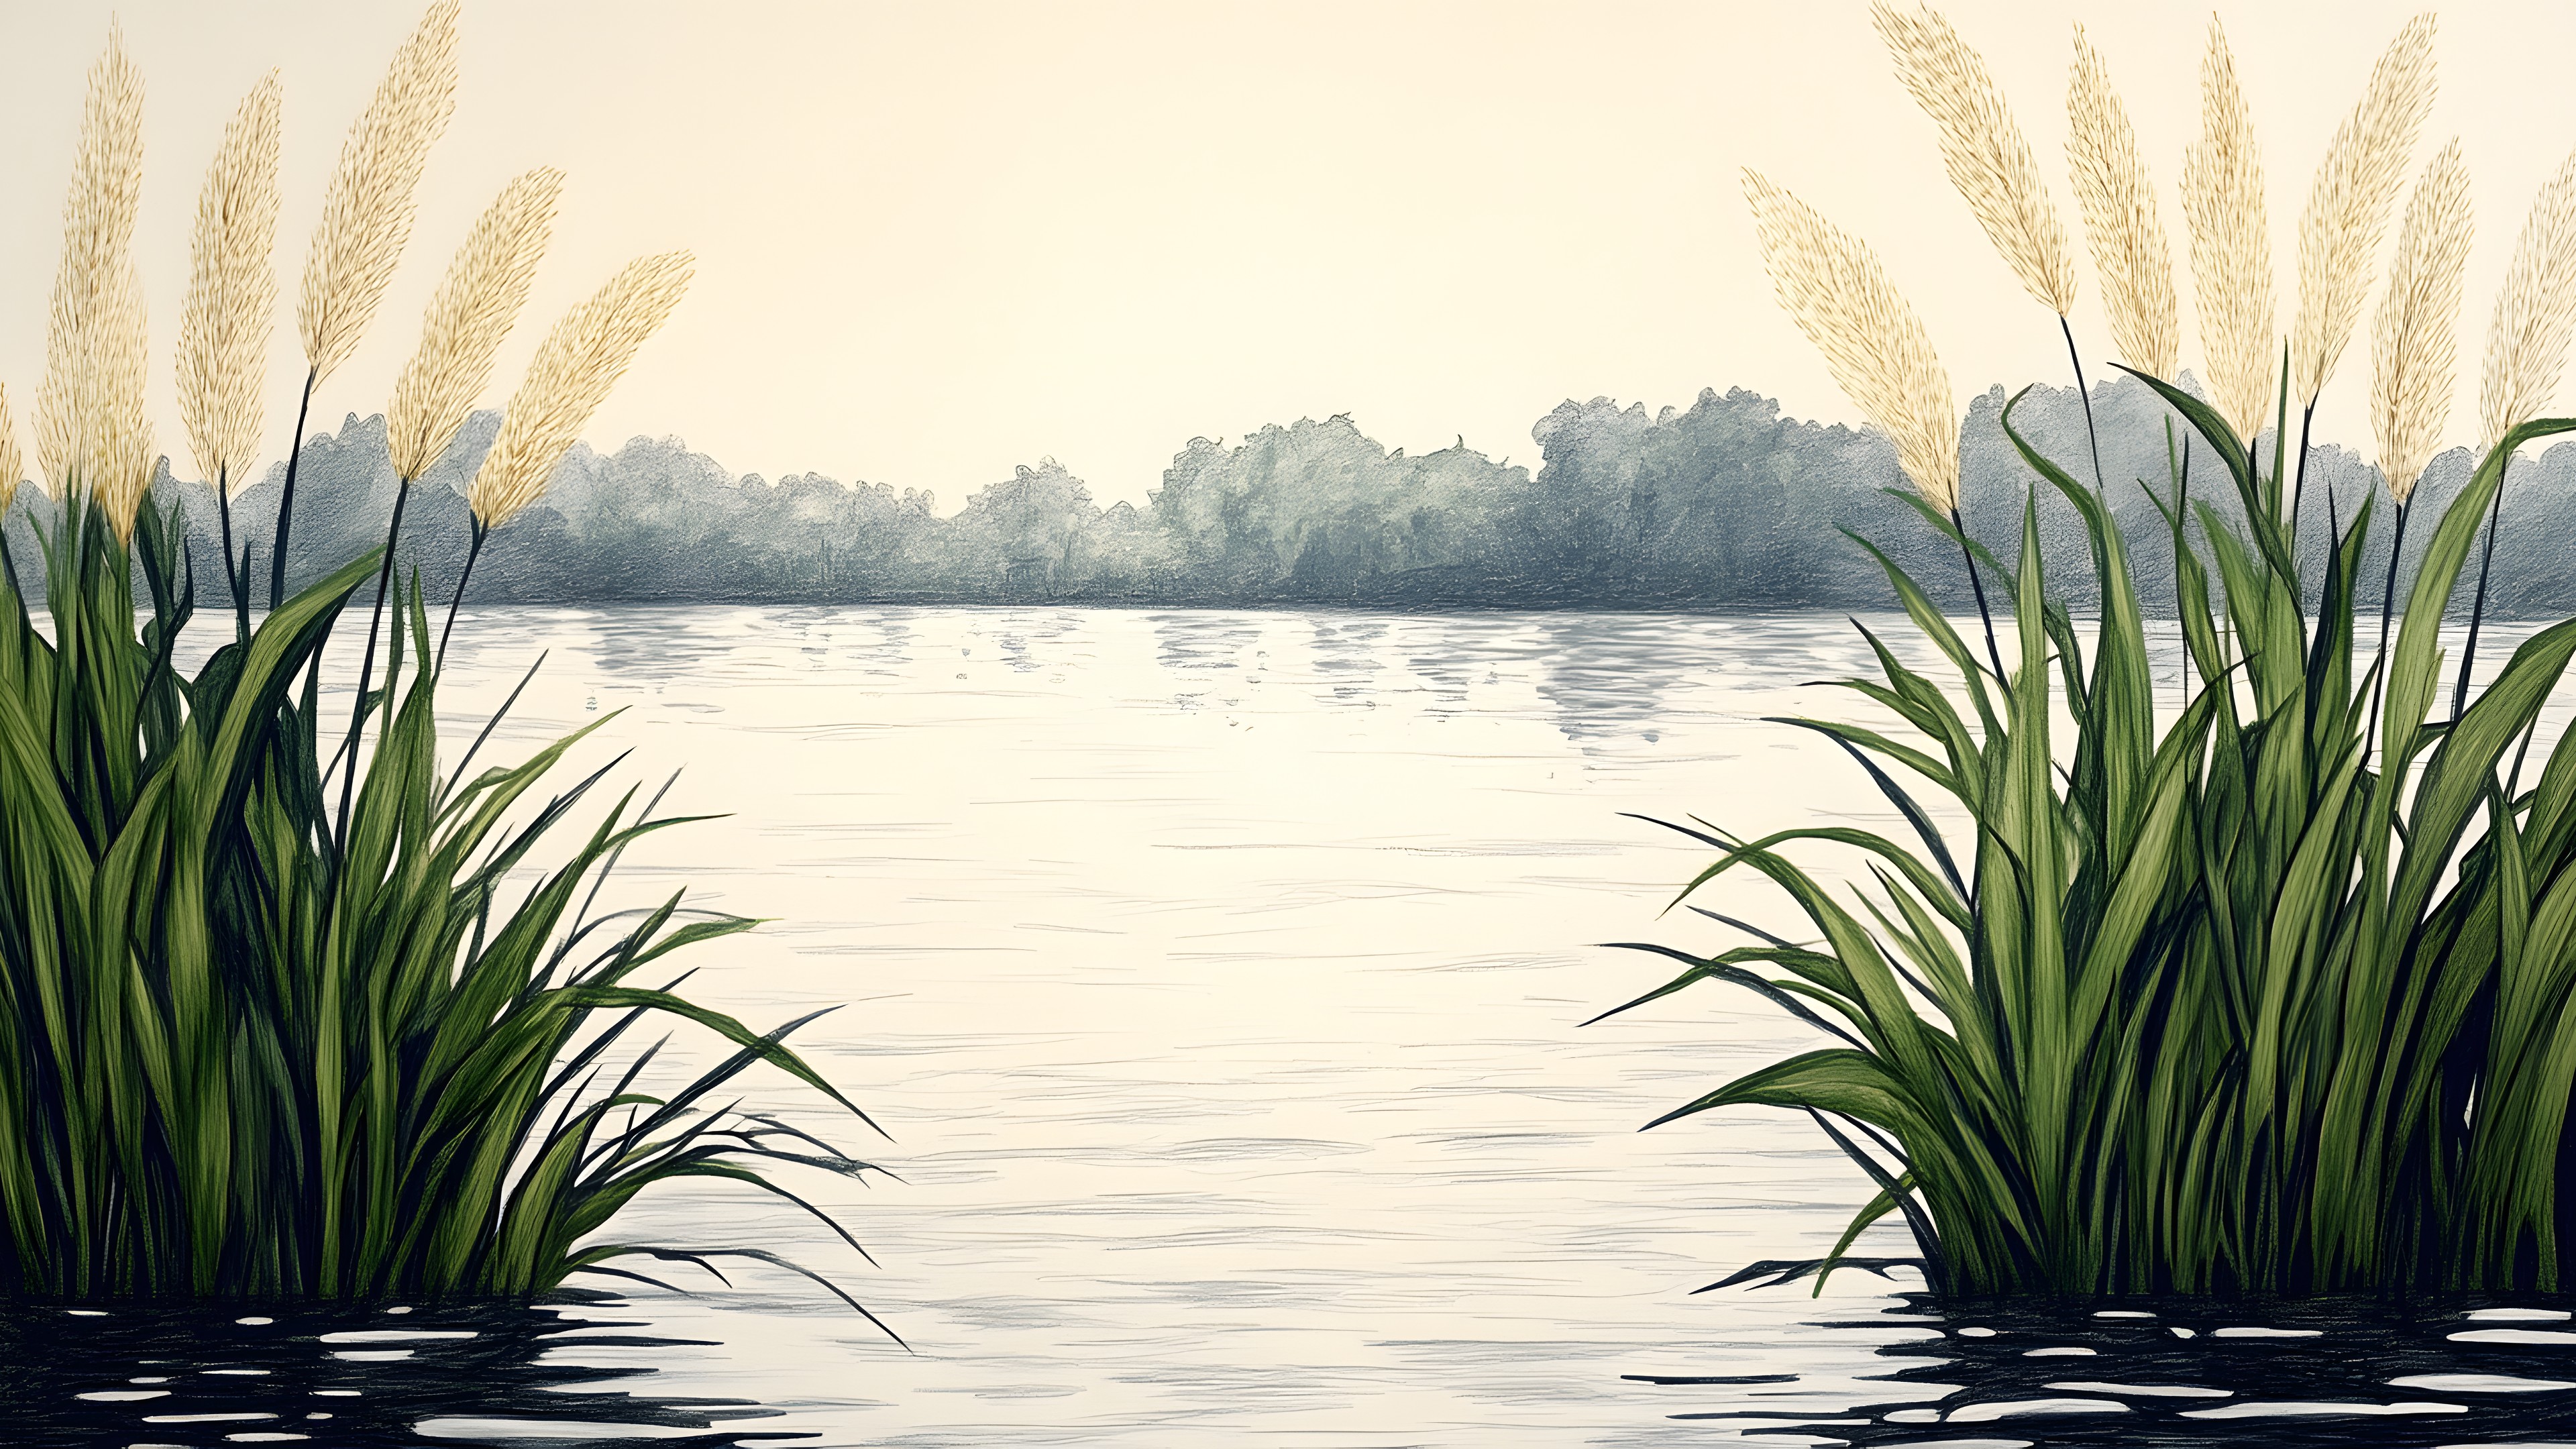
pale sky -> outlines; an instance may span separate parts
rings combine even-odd
[[[1894,81],[1862,3],[1582,3],[678,3],[674,0],[467,0],[458,113],[432,157],[410,254],[362,349],[315,399],[320,426],[382,410],[429,293],[472,218],[510,176],[542,163],[570,173],[554,243],[488,400],[500,404],[545,326],[630,256],[685,245],[700,258],[696,287],[587,432],[595,446],[672,433],[742,474],[811,471],[936,490],[943,509],[1047,454],[1089,480],[1101,500],[1141,499],[1186,440],[1344,412],[1390,447],[1469,446],[1535,464],[1529,425],[1565,397],[1685,405],[1704,385],[1753,387],[1802,417],[1857,418],[1772,299],[1738,187],[1753,164],[1874,244],[1925,319],[1964,404],[1990,383],[2065,380],[2055,321],[2022,291],[1942,177],[1931,126]],[[278,323],[267,458],[283,453],[297,379],[293,294],[328,166],[419,5],[279,0],[20,4],[6,20],[0,156],[0,370],[23,424],[42,365],[43,321],[83,80],[116,12],[147,79],[147,186],[137,248],[151,304],[161,447],[189,472],[168,383],[195,195],[225,119],[263,70],[280,67],[286,92]],[[2486,0],[2441,9],[2441,96],[2416,161],[2461,135],[2479,203],[2450,442],[2475,433],[2476,365],[2496,284],[2533,189],[2576,142],[2565,57],[2576,52],[2576,5]],[[2204,5],[1957,1],[1943,8],[1996,71],[2079,239],[2062,153],[2070,23],[2081,20],[2109,60],[2161,189],[2178,268],[2186,255],[2175,181],[2196,120]],[[2223,11],[2265,150],[2284,329],[2295,297],[2291,239],[2318,155],[2412,4],[2239,4]],[[2366,445],[2367,320],[2321,408],[2321,434]],[[2077,323],[2091,363],[2109,354],[2088,261]],[[2185,367],[2198,367],[2185,278]]]

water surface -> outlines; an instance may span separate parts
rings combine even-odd
[[[684,1246],[759,1244],[833,1275],[906,1337],[908,1354],[807,1283],[767,1268],[566,1310],[656,1347],[534,1343],[522,1373],[599,1361],[654,1370],[597,1392],[746,1403],[771,1412],[737,1427],[825,1444],[961,1449],[1257,1443],[1285,1449],[1835,1442],[2270,1443],[2332,1430],[2368,1443],[2523,1443],[2576,1409],[2576,1330],[2528,1342],[2458,1341],[2460,1305],[2406,1327],[2347,1312],[2313,1340],[2214,1335],[2289,1318],[1978,1322],[1918,1306],[1895,1284],[1848,1272],[1827,1288],[1695,1290],[1753,1259],[1821,1255],[1870,1187],[1799,1119],[1746,1108],[1637,1133],[1638,1124],[1810,1039],[1759,1003],[1710,985],[1588,1028],[1578,1023],[1663,981],[1657,961],[1598,943],[1736,944],[1721,926],[1662,907],[1705,850],[1624,813],[1701,816],[1747,832],[1829,820],[1898,829],[1884,801],[1832,748],[1767,716],[1869,713],[1865,700],[1809,683],[1867,668],[1867,648],[1840,618],[705,608],[469,611],[450,662],[451,755],[541,652],[547,656],[487,760],[614,714],[569,769],[629,752],[618,778],[673,786],[665,810],[730,814],[651,839],[627,859],[627,900],[670,893],[775,923],[694,951],[692,991],[760,1027],[843,1002],[797,1040],[895,1139],[880,1142],[777,1078],[747,1077],[750,1106],[781,1112],[900,1173],[867,1186],[814,1173],[794,1185],[845,1219],[881,1265],[873,1268],[774,1200],[715,1190],[648,1197],[622,1235]],[[2329,1400],[2456,1405],[2433,1414],[2186,1418],[2278,1388]],[[476,1410],[470,1381],[422,1418],[497,1443],[523,1405]],[[1707,903],[1778,928],[1794,923],[1784,901],[1730,880]],[[2460,1374],[2540,1382],[2509,1393],[2461,1386]],[[2097,1386],[2189,1382],[2203,1399]],[[2120,1408],[1976,1408],[2065,1398]],[[617,1417],[567,1399],[563,1419]]]

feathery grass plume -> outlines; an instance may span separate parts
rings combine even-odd
[[[2570,156],[2536,194],[2498,295],[2485,353],[2482,383],[2480,457],[2488,457],[2514,430],[2546,410],[2563,371],[2572,324],[2576,324],[2576,153]],[[2466,709],[2469,683],[2488,599],[2496,532],[2500,527],[2508,456],[2497,463],[2497,493],[2483,542],[2473,608],[2454,691],[2454,718]]]
[[[2576,153],[2572,153],[2536,194],[2497,298],[2485,353],[2482,386],[2480,456],[2492,450],[2513,428],[2540,415],[2549,405],[2563,370],[2572,331],[2576,331]]]
[[[434,464],[463,424],[488,383],[493,357],[525,302],[536,266],[547,244],[563,174],[553,168],[537,168],[509,182],[472,228],[426,312],[419,346],[397,382],[388,414],[388,446],[398,478],[418,479]]]
[[[414,193],[430,149],[454,108],[458,0],[436,0],[389,66],[366,110],[352,126],[325,195],[323,213],[308,253],[297,317],[308,366],[286,467],[270,554],[270,607],[275,610],[284,599],[305,418],[316,387],[355,349],[407,244],[414,211]]]
[[[1959,542],[1997,681],[2008,679],[1960,507],[1959,422],[1951,386],[1919,318],[1896,290],[1871,249],[1748,167],[1743,180],[1766,263],[1782,306],[1823,355],[1838,386],[1895,444],[1902,470],[1935,512],[1946,514]]]
[[[2158,378],[2172,379],[2178,366],[2179,330],[2170,254],[2151,177],[2138,151],[2134,133],[2105,64],[2077,24],[2074,39],[2076,58],[2070,70],[2068,159],[2114,342],[2127,365]]]
[[[1896,65],[1899,78],[1937,124],[1947,173],[2000,253],[2033,296],[2062,317],[2072,311],[2077,291],[2077,274],[2063,226],[2042,181],[2028,145],[1981,58],[1963,42],[1945,18],[1919,2],[1912,13],[1901,12],[1885,0],[1873,0],[1872,18]]]
[[[2315,175],[2299,229],[2299,298],[2292,329],[2293,390],[2297,401],[2313,406],[2355,329],[2369,285],[2369,271],[2420,128],[2434,98],[2434,16],[2426,11],[2410,21],[2382,54],[2358,103],[2337,131]]]
[[[692,275],[693,259],[686,251],[641,258],[629,264],[587,300],[570,309],[541,344],[507,409],[502,427],[469,486],[469,503],[475,522],[487,531],[502,526],[540,497],[553,470],[648,337],[661,326],[684,293]]]
[[[493,355],[521,309],[548,236],[562,173],[539,167],[513,180],[476,221],[428,306],[418,347],[398,380],[388,414],[388,450],[398,479],[359,676],[361,699],[371,676],[382,613],[394,575],[395,557],[410,486],[443,454],[488,381]],[[365,709],[362,702],[352,708],[340,816],[344,833],[353,803]]]
[[[91,326],[87,386],[79,403],[84,483],[121,543],[131,543],[137,512],[152,481],[156,461],[145,401],[147,327],[139,273],[130,261],[113,271]]]
[[[254,87],[229,122],[200,194],[192,252],[191,278],[183,310],[177,369],[178,405],[200,477],[229,496],[245,485],[261,424],[261,394],[276,291],[273,250],[279,203],[278,170],[281,88],[274,70]]]
[[[2452,399],[2461,277],[2471,242],[2472,216],[2468,177],[2456,138],[2427,164],[2407,207],[2375,327],[2371,414],[2382,469],[2391,495],[2401,504],[2407,501],[2437,447]]]
[[[2261,154],[2222,26],[2214,15],[2202,68],[2202,127],[2199,139],[2187,149],[2182,184],[2204,361],[2213,405],[2239,438],[2250,442],[2260,431],[2271,403],[2275,335],[2273,281]]]
[[[72,178],[64,206],[64,242],[48,315],[46,368],[36,404],[39,483],[59,497],[69,483],[88,478],[92,463],[85,455],[94,425],[96,357],[101,314],[114,292],[129,281],[131,240],[142,175],[142,76],[122,46],[121,30],[112,24],[107,48],[91,71]]]
[[[1743,178],[1765,260],[1782,306],[1824,357],[1835,383],[1869,420],[1892,438],[1906,476],[1933,507],[1947,514],[1959,504],[1959,424],[1951,386],[1918,316],[1901,297],[1870,248],[1749,168]]]
[[[397,265],[412,228],[415,189],[431,145],[442,132],[455,104],[458,0],[437,0],[398,52],[364,112],[352,126],[326,191],[321,217],[308,253],[299,306],[300,335],[314,383],[324,379],[353,352]]]

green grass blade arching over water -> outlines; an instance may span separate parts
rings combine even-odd
[[[331,838],[318,772],[312,666],[350,594],[379,564],[367,554],[305,591],[186,680],[168,670],[178,592],[143,555],[157,610],[140,636],[113,627],[127,601],[128,554],[76,501],[49,542],[52,639],[12,597],[0,611],[0,828],[0,1217],[8,1292],[44,1297],[437,1297],[540,1294],[611,1254],[681,1251],[589,1243],[647,1185],[687,1177],[728,1177],[831,1220],[757,1169],[784,1162],[858,1176],[868,1165],[786,1124],[713,1106],[710,1093],[752,1064],[773,1065],[858,1111],[772,1034],[633,980],[673,949],[749,928],[747,919],[683,917],[676,898],[642,913],[589,921],[584,900],[627,844],[670,825],[624,801],[529,887],[512,882],[599,777],[579,781],[515,827],[507,822],[581,735],[469,780],[441,779],[419,590],[401,589],[392,711],[374,745],[346,841]],[[732,1055],[666,1098],[640,1085],[653,1051],[620,1050],[630,1028],[649,1015],[678,1017],[731,1042]],[[167,689],[171,728],[149,728],[155,692]]]
[[[2354,671],[2362,510],[2331,551],[2321,620],[2308,624],[2284,552],[2217,539],[2232,628],[2203,615],[2183,620],[2199,682],[2185,712],[2157,727],[2148,686],[2144,633],[2116,525],[2091,494],[2022,439],[2005,411],[2007,437],[2085,521],[2103,606],[2080,689],[2052,685],[2035,516],[2027,505],[2014,594],[2020,664],[1982,731],[1877,642],[1884,678],[1853,685],[1921,730],[1929,750],[1831,721],[1798,721],[1933,783],[1975,830],[1975,872],[1962,903],[1931,860],[1849,828],[1735,842],[1683,894],[1744,863],[1786,890],[1821,941],[1700,957],[1668,990],[1715,978],[1819,1006],[1854,1042],[1747,1074],[1659,1121],[1735,1104],[1788,1106],[1862,1125],[1833,1135],[1853,1155],[1875,1149],[1878,1193],[1853,1226],[1902,1211],[1935,1286],[1968,1293],[2260,1292],[2556,1287],[2569,1210],[2558,1190],[2576,1038],[2576,754],[2559,741],[2535,790],[2508,796],[2507,762],[2576,652],[2576,621],[2531,638],[2455,727],[2427,724],[2440,682],[2435,632],[2508,448],[2576,423],[2536,422],[2490,457],[2439,523],[2387,668],[2378,768],[2362,754],[2372,670]],[[1865,927],[1824,883],[1771,848],[1798,837],[1862,845],[1875,856]],[[2255,503],[2266,497],[2248,452],[2206,408],[2185,412]],[[2052,706],[2075,722],[2070,764],[2061,770],[2047,733]],[[1873,772],[1909,820],[1925,814],[1883,768]],[[1921,591],[1891,565],[1891,581],[1919,617]]]

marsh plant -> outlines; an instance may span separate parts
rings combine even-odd
[[[1911,831],[1911,842],[1840,824],[1748,838],[1697,822],[1683,828],[1722,853],[1681,894],[1749,869],[1787,893],[1806,924],[1780,934],[1720,917],[1750,942],[1709,956],[1650,945],[1688,968],[1642,1002],[1708,979],[1748,988],[1834,1042],[1744,1074],[1658,1121],[1745,1103],[1805,1112],[1878,1189],[1824,1259],[1759,1263],[1728,1282],[1916,1261],[1935,1292],[2063,1295],[2561,1289],[2576,1216],[2576,741],[2536,739],[2539,713],[2576,652],[2576,620],[2529,637],[2481,692],[2444,688],[2438,630],[2519,447],[2576,425],[2544,416],[2576,318],[2576,157],[2541,190],[2512,261],[2485,357],[2482,461],[2432,529],[2413,578],[2358,576],[2378,497],[2332,523],[2320,576],[2301,577],[2294,528],[2307,419],[2360,328],[2378,255],[2434,92],[2430,16],[2404,26],[2326,151],[2298,227],[2298,303],[2287,335],[2276,331],[2260,152],[2224,33],[2213,24],[2202,74],[2203,129],[2181,168],[2207,393],[2179,385],[2170,265],[2151,186],[2102,59],[2078,34],[2070,97],[2070,165],[2118,356],[2170,406],[2178,441],[2156,498],[2173,543],[2185,690],[2159,714],[2129,556],[2097,490],[2006,428],[2033,476],[2016,560],[1999,558],[1959,529],[1956,409],[1926,333],[1870,249],[1759,176],[1746,183],[1778,295],[1863,413],[1894,439],[1925,519],[1996,585],[1981,655],[1908,574],[1872,548],[1946,684],[1871,634],[1881,676],[1848,683],[1905,729],[1801,718],[1856,759]],[[2445,429],[2469,222],[2468,173],[2455,141],[2416,172],[2373,321],[2370,408],[2394,532]],[[2064,318],[2073,283],[2062,230],[2001,94],[1942,19],[1880,4],[1879,28],[1940,129],[1950,174],[2027,288]],[[2083,517],[2102,603],[2089,631],[2052,600],[2035,524],[2038,489],[2056,488]],[[1786,853],[1813,842],[1857,850],[1871,869],[1851,897]],[[1859,1233],[1892,1213],[1912,1232],[1918,1259],[1849,1257]]]
[[[666,956],[754,924],[680,906],[600,913],[601,882],[631,843],[674,824],[629,790],[564,848],[547,851],[607,771],[541,792],[586,729],[517,764],[469,772],[492,726],[451,766],[441,756],[434,702],[444,631],[385,543],[253,618],[254,541],[233,539],[231,501],[254,461],[272,301],[279,87],[263,79],[231,121],[202,191],[176,373],[189,444],[218,501],[230,638],[189,678],[175,652],[198,601],[179,514],[156,501],[144,396],[146,334],[129,246],[141,176],[141,77],[114,36],[92,79],[73,176],[37,416],[39,484],[48,496],[42,617],[20,593],[15,559],[0,604],[0,1294],[75,1299],[531,1297],[581,1272],[640,1277],[620,1262],[774,1257],[756,1246],[631,1243],[614,1226],[639,1191],[673,1179],[714,1178],[779,1195],[848,1235],[761,1169],[787,1162],[858,1176],[867,1166],[782,1120],[733,1110],[726,1097],[741,1072],[766,1063],[867,1119],[782,1041],[801,1021],[762,1034],[674,992]],[[403,250],[425,155],[451,106],[457,12],[440,3],[405,45],[343,149],[304,274],[305,399],[355,347]],[[403,496],[447,448],[481,394],[543,251],[561,177],[542,167],[512,181],[466,236],[395,387],[388,440]],[[474,550],[526,508],[630,359],[681,297],[689,259],[674,253],[635,262],[565,316],[542,343],[471,486]],[[673,1087],[658,1085],[638,1024],[676,1018],[731,1044],[717,1065]],[[323,707],[324,647],[354,602],[369,608],[346,720]],[[0,396],[0,507],[22,472]],[[280,511],[267,557],[284,559],[292,508]]]

